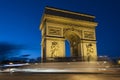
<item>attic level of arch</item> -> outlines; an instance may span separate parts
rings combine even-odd
[[[94,22],[94,20],[95,16],[92,16],[87,14],[83,14],[76,12],[74,12],[66,10],[62,10],[55,8],[50,7],[46,7],[45,12],[44,10],[44,14],[57,15],[55,16],[68,17],[69,18],[81,20],[90,21]]]
[[[93,16],[86,14],[82,14],[74,12],[62,10],[56,8],[46,7],[43,15],[41,21],[41,28],[43,24],[43,22],[47,22],[45,21],[50,22],[57,23],[66,25],[77,26],[85,27],[92,28],[93,26],[93,28],[97,26],[97,24],[94,19],[95,19],[95,16]]]
[[[47,22],[54,23],[56,23],[64,25],[69,27],[70,26],[78,27],[89,28],[93,28],[94,29],[97,25],[97,23],[95,22],[88,21],[82,20],[78,20],[66,17],[56,16],[57,15],[44,14],[42,18],[42,21],[40,27],[41,30],[44,26],[42,25],[46,25]]]

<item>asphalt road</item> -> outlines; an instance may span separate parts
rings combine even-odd
[[[34,73],[11,73],[13,74],[7,73],[0,73],[0,80],[120,80],[120,74],[71,74],[73,73],[69,74],[48,74]]]

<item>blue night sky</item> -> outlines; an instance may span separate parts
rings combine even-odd
[[[120,42],[120,35],[119,37],[120,31],[120,1],[118,0],[0,0],[0,49],[0,54],[5,53],[10,53],[14,51],[15,54],[11,56],[18,56],[28,54],[30,58],[35,58],[40,56],[41,49],[40,45],[41,39],[41,33],[39,29],[40,22],[45,6],[49,6],[67,10],[84,13],[91,14],[97,17],[95,21],[99,23],[96,29],[97,43],[98,55],[103,55],[116,56],[120,56],[120,45],[119,40]],[[8,46],[8,48],[2,48],[5,47]],[[9,47],[13,47],[11,48],[9,50]],[[0,55],[1,57],[3,56],[1,55]]]

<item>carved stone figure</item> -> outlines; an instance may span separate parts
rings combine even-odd
[[[52,42],[51,49],[51,57],[57,57],[57,51],[59,47],[57,42]]]
[[[92,57],[92,56],[90,55],[94,53],[94,49],[92,48],[92,44],[90,43],[91,44],[86,44],[87,52],[87,60],[90,61]]]

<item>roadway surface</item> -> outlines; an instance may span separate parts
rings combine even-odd
[[[69,74],[47,74],[33,73],[0,73],[0,80],[120,80],[120,74],[114,74],[116,73],[112,74],[71,74],[73,73]]]

